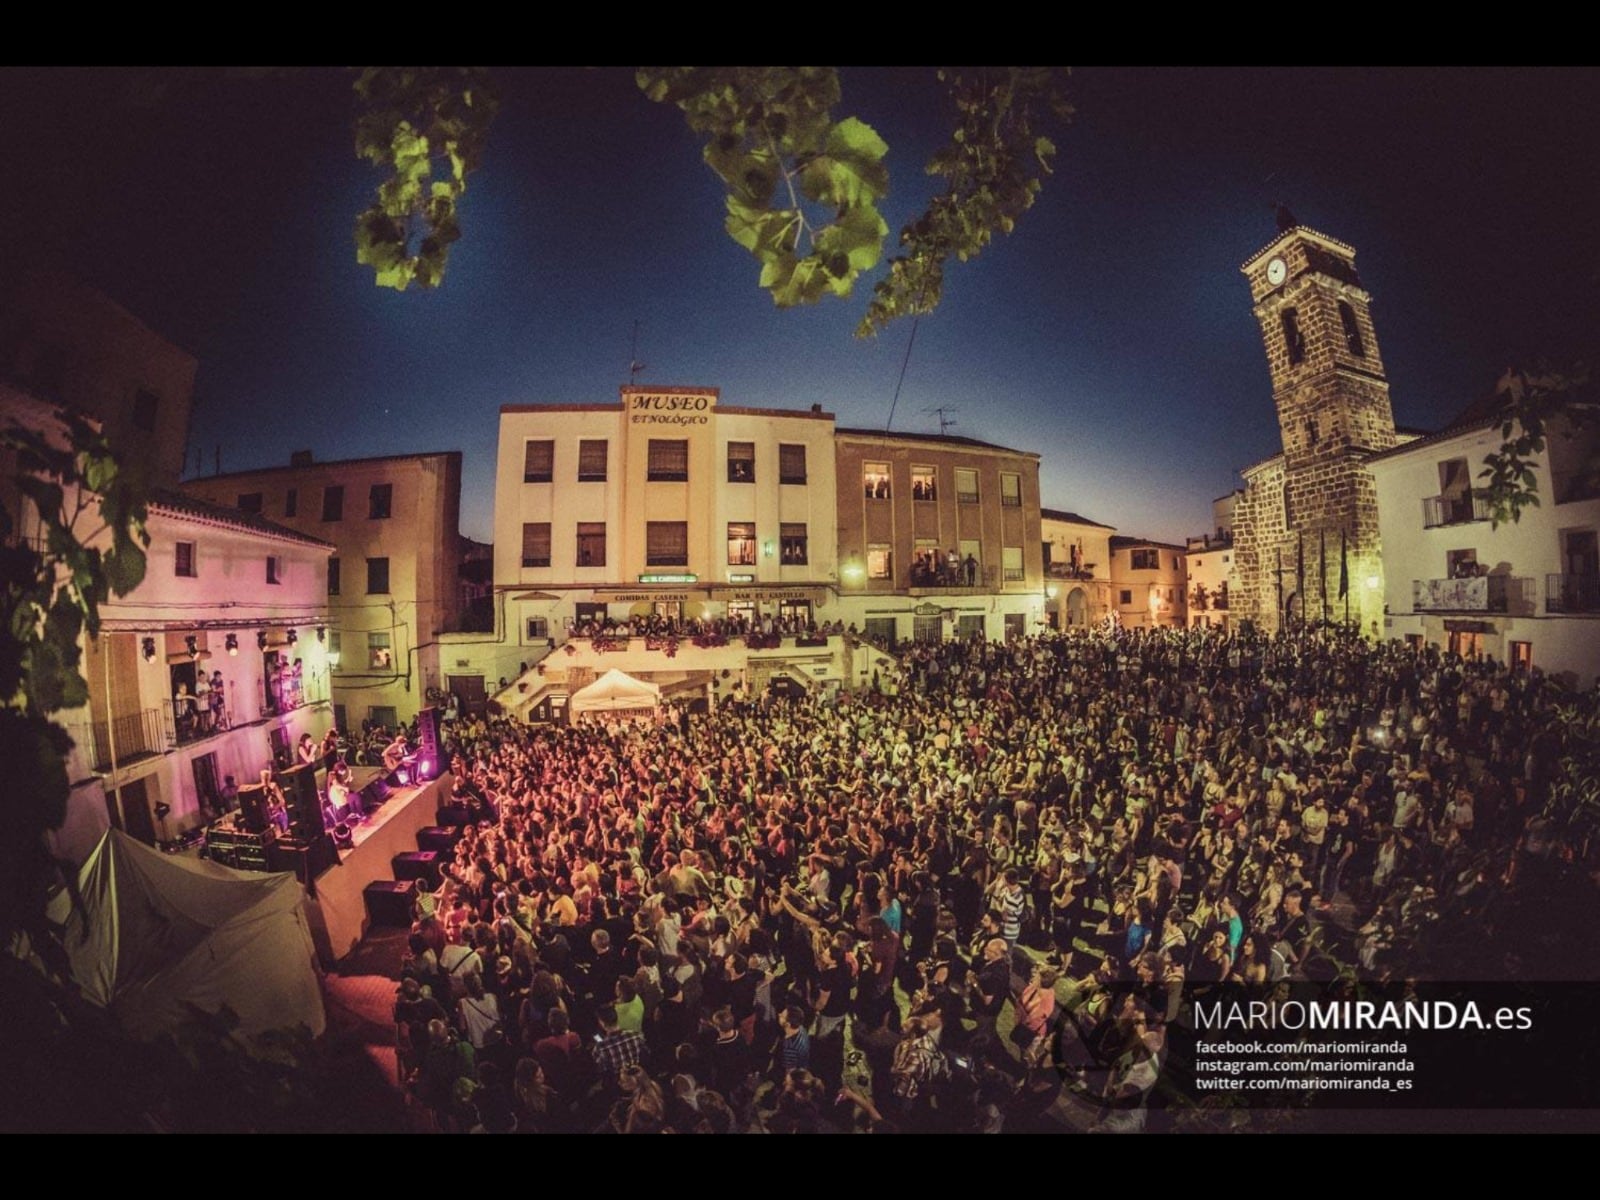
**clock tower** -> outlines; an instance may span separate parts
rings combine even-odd
[[[1284,622],[1343,623],[1347,617],[1365,633],[1381,632],[1382,590],[1375,487],[1365,464],[1367,456],[1397,444],[1389,392],[1370,312],[1371,297],[1362,286],[1350,245],[1297,224],[1283,211],[1278,236],[1243,265],[1264,343],[1283,452],[1248,469],[1235,530],[1241,608],[1261,626],[1275,630]]]

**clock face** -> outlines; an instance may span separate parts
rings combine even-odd
[[[1286,280],[1287,268],[1285,261],[1281,258],[1274,258],[1267,265],[1266,277],[1270,285],[1275,287],[1280,285]]]

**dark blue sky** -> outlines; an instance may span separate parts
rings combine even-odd
[[[206,72],[6,71],[0,72],[0,126],[14,171],[0,203],[0,239],[48,248],[201,360],[192,442],[209,473],[218,444],[224,470],[285,462],[294,448],[328,458],[448,448],[465,451],[464,531],[490,536],[497,409],[503,403],[608,402],[625,378],[636,319],[646,383],[719,386],[727,403],[832,409],[844,425],[884,424],[911,325],[862,343],[850,336],[868,296],[781,312],[756,285],[757,263],[721,232],[722,192],[677,110],[646,102],[626,71],[504,71],[504,104],[463,209],[465,235],[437,294],[380,291],[353,257],[351,226],[379,179],[351,153],[349,75],[321,70],[255,80]],[[1013,235],[948,274],[944,304],[920,325],[895,420],[896,429],[935,430],[930,406],[956,405],[959,433],[1041,452],[1044,500],[1136,533],[1174,539],[1208,527],[1210,499],[1235,485],[1237,468],[1277,449],[1266,369],[1239,264],[1274,236],[1270,200],[1285,198],[1303,222],[1356,246],[1401,423],[1437,426],[1490,386],[1508,362],[1593,355],[1600,273],[1600,75],[1592,71],[1130,70],[1085,67],[1073,76],[1079,119],[1058,137],[1058,172]],[[859,114],[890,143],[892,230],[927,201],[921,166],[944,132],[932,71],[847,69],[839,115]]]

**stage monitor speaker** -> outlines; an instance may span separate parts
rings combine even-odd
[[[441,884],[439,853],[429,850],[411,852],[403,852],[394,856],[391,863],[392,872],[397,880],[418,880],[428,891],[436,891]]]
[[[415,880],[378,880],[368,885],[364,890],[364,899],[371,924],[407,927],[412,923],[412,911],[417,885]]]
[[[437,825],[442,826],[447,826],[459,829],[470,826],[472,822],[470,810],[464,805],[460,804],[442,805],[437,811]]]
[[[268,825],[268,816],[265,787],[260,784],[243,784],[238,791],[241,823],[246,830],[253,833],[263,833]]]
[[[389,796],[391,789],[384,775],[376,775],[362,789],[361,794],[364,810],[369,814],[385,802]]]
[[[297,835],[308,839],[321,833],[323,829],[320,797],[314,766],[300,764],[281,773],[278,778],[290,810],[292,824]]]
[[[455,846],[461,835],[459,829],[446,826],[433,826],[420,829],[416,836],[419,850],[434,851],[447,858],[453,855]]]
[[[315,884],[318,876],[339,862],[331,835],[320,834],[306,841],[279,839],[268,847],[267,856],[268,866],[275,871],[293,872],[312,895],[316,895]]]
[[[417,736],[416,777],[412,782],[424,782],[438,777],[442,770],[439,742],[440,711],[436,706],[419,710],[417,721],[418,732]]]

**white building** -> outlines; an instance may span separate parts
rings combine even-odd
[[[1371,457],[1369,464],[1377,486],[1382,554],[1386,636],[1438,645],[1465,655],[1482,655],[1570,678],[1581,687],[1593,684],[1600,668],[1600,437],[1592,428],[1570,437],[1555,429],[1534,469],[1541,505],[1524,509],[1519,522],[1493,525],[1483,495],[1471,486],[1486,456],[1502,444],[1500,421],[1487,404],[1472,407],[1448,428]]]
[[[1212,504],[1212,526],[1205,534],[1188,538],[1185,557],[1187,609],[1191,627],[1208,626],[1230,628],[1230,593],[1236,589],[1233,561],[1232,511],[1243,490],[1236,490],[1214,500]]]
[[[1110,540],[1116,529],[1070,511],[1042,508],[1041,527],[1046,582],[1047,620],[1053,629],[1086,628],[1104,623],[1113,609]]]
[[[1184,547],[1137,537],[1114,536],[1110,539],[1111,559],[1111,587],[1116,618],[1123,627],[1184,626],[1186,622]]]
[[[326,652],[328,543],[247,514],[158,488],[148,500],[146,576],[132,592],[102,603],[100,635],[86,644],[82,665],[89,692],[89,705],[56,716],[76,743],[66,762],[72,788],[65,825],[55,834],[55,851],[72,862],[83,858],[110,824],[147,843],[175,837],[205,820],[204,807],[215,811],[227,776],[246,783],[276,758],[286,761],[302,732],[320,739],[330,724],[328,665]],[[0,386],[0,411],[35,429],[54,428],[53,407]],[[209,681],[221,672],[221,711],[197,699],[201,675]],[[25,501],[16,536],[25,540],[39,536],[38,516]]]

